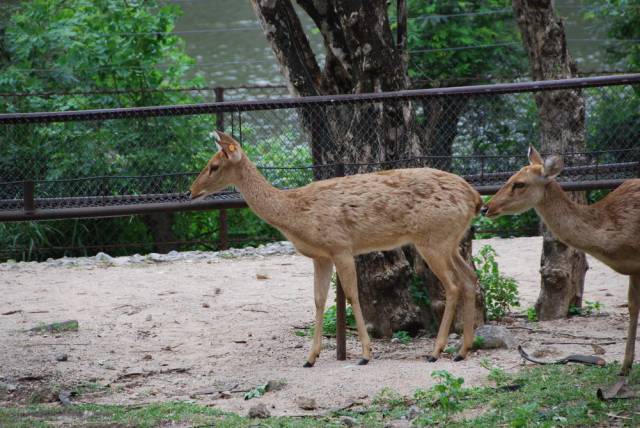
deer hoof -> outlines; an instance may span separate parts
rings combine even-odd
[[[454,362],[456,362],[462,361],[466,358],[460,354],[456,354],[453,359]]]
[[[314,366],[314,363],[312,363],[308,361],[302,366],[305,368],[310,368]]]
[[[439,358],[429,355],[431,356],[427,356],[426,359],[427,362],[432,363],[436,362],[438,359]]]
[[[367,365],[369,361],[368,359],[364,358],[363,358],[359,360],[357,364],[360,365]]]

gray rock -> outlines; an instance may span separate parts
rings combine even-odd
[[[249,418],[263,418],[261,419],[267,418],[271,415],[266,405],[262,403],[250,407],[248,414]]]
[[[60,354],[56,354],[55,359],[59,362],[63,362],[68,361],[68,355],[65,353],[58,353]]]
[[[412,420],[416,418],[422,413],[419,407],[412,405],[409,409],[409,410],[406,416],[408,420]]]
[[[351,417],[347,416],[341,416],[339,420],[342,425],[349,427],[353,427],[357,425],[358,424],[357,420]]]
[[[517,346],[515,339],[506,327],[498,325],[484,325],[476,329],[475,335],[476,337],[481,336],[483,339],[480,349],[493,349],[500,348],[515,349]]]
[[[317,404],[315,399],[313,398],[298,396],[295,401],[299,408],[303,409],[304,410],[314,410],[317,408]]]
[[[110,264],[112,264],[114,261],[113,257],[103,252],[99,252],[95,257],[95,261],[99,263]]]
[[[287,382],[283,380],[269,380],[266,386],[266,391],[269,392],[273,392],[278,391],[282,389],[286,386]]]

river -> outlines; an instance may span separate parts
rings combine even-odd
[[[177,22],[176,31],[185,40],[188,53],[197,60],[196,70],[204,74],[208,85],[219,86],[274,84],[284,83],[272,52],[263,34],[249,1],[243,0],[169,0],[169,2],[180,6],[184,12]],[[556,4],[557,9],[564,18],[570,52],[577,59],[580,72],[589,72],[606,69],[601,61],[606,43],[601,40],[606,37],[600,34],[597,28],[583,20],[584,2],[577,0],[558,0]],[[317,53],[323,53],[320,36],[312,31],[314,25],[305,13],[299,13],[308,34],[311,34],[312,44]]]

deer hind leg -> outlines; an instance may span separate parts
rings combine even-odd
[[[640,274],[635,275],[631,275],[629,280],[628,301],[628,308],[630,317],[628,331],[625,353],[621,374],[628,377],[633,363],[637,330],[638,318],[640,307]]]
[[[363,353],[362,358],[357,364],[364,365],[368,363],[371,358],[371,350],[370,339],[366,329],[365,323],[359,302],[356,271],[354,257],[350,254],[345,254],[334,257],[334,264],[346,297],[350,301],[356,322],[359,337],[362,347]]]
[[[460,294],[460,289],[457,287],[455,279],[455,266],[451,252],[445,251],[441,248],[431,248],[427,245],[421,244],[415,244],[416,248],[425,260],[429,267],[442,283],[444,287],[446,296],[445,309],[438,332],[434,349],[431,356],[427,357],[427,362],[435,362],[439,357],[446,345],[449,333],[454,317],[457,304]]]
[[[329,259],[319,259],[313,259],[314,267],[314,293],[316,312],[315,330],[311,349],[307,361],[303,367],[312,367],[321,352],[323,325],[323,316],[333,268],[333,262]]]
[[[467,353],[473,348],[474,334],[474,328],[476,309],[475,305],[476,297],[476,290],[477,276],[475,272],[467,262],[462,257],[458,252],[455,258],[455,262],[459,276],[462,282],[463,308],[463,344],[457,355],[454,357],[454,361],[459,361],[467,357]]]

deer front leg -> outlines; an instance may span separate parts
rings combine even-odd
[[[638,316],[640,308],[640,275],[631,275],[629,280],[628,301],[628,308],[630,317],[628,331],[625,353],[622,368],[621,375],[628,376],[630,372],[633,363],[637,330]]]
[[[356,322],[359,338],[362,346],[363,354],[362,359],[357,363],[360,365],[366,365],[371,358],[371,350],[370,339],[366,329],[364,320],[359,302],[357,283],[357,278],[354,257],[350,254],[346,254],[334,257],[334,264],[346,297],[350,301]]]
[[[330,283],[333,265],[330,259],[319,259],[313,259],[314,267],[314,295],[316,311],[316,318],[314,335],[311,349],[307,361],[303,367],[312,367],[321,352],[323,325],[323,315]]]

